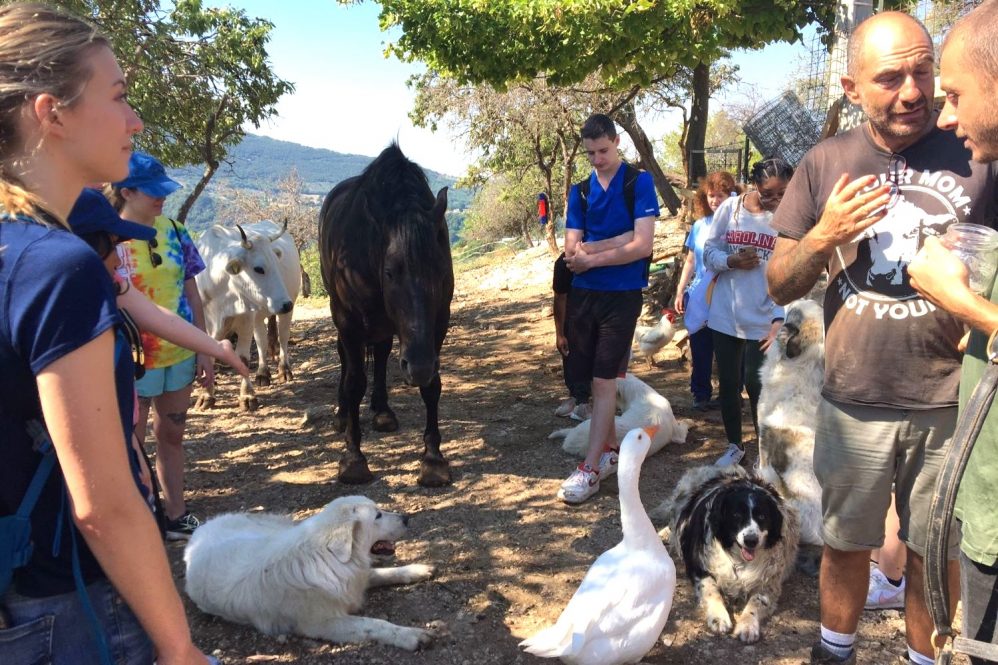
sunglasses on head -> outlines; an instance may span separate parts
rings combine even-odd
[[[155,237],[147,241],[147,246],[149,253],[150,262],[153,268],[157,268],[163,263],[163,259],[161,255],[153,250],[158,247],[158,241]]]

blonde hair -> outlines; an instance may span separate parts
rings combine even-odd
[[[123,188],[115,186],[111,183],[107,183],[102,187],[102,192],[117,212],[121,213],[126,202],[124,196],[120,193]]]
[[[25,188],[9,168],[24,152],[23,137],[18,136],[19,121],[25,106],[40,94],[47,93],[59,99],[58,108],[70,108],[76,103],[92,74],[87,57],[95,46],[111,46],[94,26],[66,12],[41,4],[20,2],[0,7],[0,209],[9,214],[36,214],[38,206],[37,197]]]

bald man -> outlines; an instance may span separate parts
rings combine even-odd
[[[998,644],[994,598],[998,598],[998,425],[998,409],[993,407],[987,415],[958,491],[955,514],[962,524],[960,563],[961,594],[963,601],[963,635],[971,639]],[[992,162],[998,159],[998,0],[989,0],[960,21],[949,33],[942,49],[940,72],[941,87],[946,94],[946,102],[938,121],[938,127],[955,131],[977,162]],[[998,290],[990,284],[983,297],[969,289],[966,266],[937,241],[929,240],[908,267],[912,285],[930,301],[955,315],[973,329],[964,359],[960,390],[960,407],[964,407],[987,365],[989,339],[998,329]],[[990,662],[980,658],[970,658],[974,665]]]
[[[859,127],[821,143],[804,156],[772,223],[780,235],[767,271],[770,293],[778,304],[805,296],[825,269],[830,275],[824,301],[826,324],[826,372],[816,430],[814,469],[822,489],[824,549],[820,577],[821,641],[812,649],[812,663],[856,662],[855,638],[868,587],[870,550],[881,546],[892,486],[896,489],[901,538],[909,550],[904,612],[910,662],[932,665],[931,620],[925,607],[923,569],[928,509],[938,470],[955,425],[961,354],[956,348],[964,332],[961,322],[920,296],[909,282],[908,265],[927,238],[942,235],[953,222],[990,223],[996,208],[993,166],[970,163],[970,153],[955,135],[935,127],[933,44],[922,23],[904,14],[886,11],[863,22],[850,38],[848,70],[841,82],[849,101],[861,105],[869,120]],[[952,580],[958,583],[958,535],[953,534]]]

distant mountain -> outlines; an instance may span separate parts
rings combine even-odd
[[[259,193],[276,193],[278,183],[295,167],[302,179],[304,193],[316,197],[319,202],[339,182],[361,172],[375,157],[356,155],[303,146],[295,143],[247,134],[243,141],[229,152],[227,163],[222,164],[197,202],[188,219],[188,224],[192,229],[201,230],[213,224],[217,198],[227,190],[242,190]],[[474,192],[453,188],[455,178],[428,169],[424,169],[434,193],[443,186],[451,187],[448,193],[448,208],[453,211],[467,208]],[[196,184],[202,175],[203,167],[198,165],[168,169],[169,175],[185,185],[188,190]],[[183,190],[167,200],[167,214],[175,214],[184,199]]]

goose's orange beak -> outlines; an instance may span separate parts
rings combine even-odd
[[[654,438],[655,434],[661,429],[657,426],[649,426],[642,428],[649,438]]]

